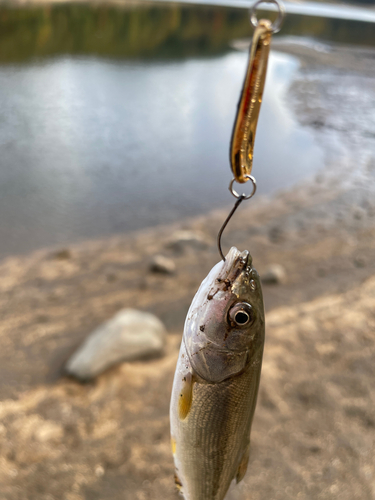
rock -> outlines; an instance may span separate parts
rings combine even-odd
[[[53,259],[60,260],[68,260],[72,258],[72,254],[70,250],[67,248],[63,248],[51,254],[51,256]]]
[[[153,272],[165,274],[172,274],[175,272],[176,268],[174,261],[162,255],[155,255],[152,259],[150,263],[150,270]]]
[[[312,120],[310,123],[311,126],[316,129],[320,129],[324,127],[325,126],[325,122],[324,119],[317,118],[319,119]],[[317,180],[318,183],[322,182],[321,180]]]
[[[116,281],[117,281],[118,278],[116,274],[114,273],[108,273],[106,276],[106,278],[107,282],[112,283]]]
[[[197,232],[186,230],[176,231],[172,236],[171,239],[166,246],[171,249],[177,253],[183,253],[188,248],[196,249],[197,250],[204,249],[208,247],[208,243],[203,235]]]
[[[269,266],[265,273],[261,277],[262,282],[268,284],[280,284],[285,283],[286,279],[286,273],[285,269],[282,265],[276,264],[272,264],[274,265]]]
[[[103,466],[99,465],[95,467],[95,473],[96,477],[102,477],[105,473],[105,468],[104,470]]]
[[[166,340],[166,331],[162,322],[152,314],[131,309],[122,309],[114,317],[100,326],[90,334],[83,344],[71,357],[68,361],[65,368],[67,373],[81,380],[90,380],[112,366],[120,362],[134,360],[162,353]]]
[[[321,277],[325,277],[327,274],[327,273],[326,269],[322,268],[318,268],[317,271],[317,276]]]
[[[283,228],[279,226],[275,226],[269,229],[269,240],[273,243],[278,243],[282,242],[285,238],[285,232]]]
[[[353,215],[354,219],[358,220],[362,220],[366,215],[366,211],[361,207],[354,207],[353,210]]]
[[[363,258],[359,257],[357,257],[354,259],[354,263],[355,267],[360,268],[364,268],[366,266],[366,262]]]
[[[36,440],[42,443],[51,442],[51,441],[57,444],[61,442],[64,434],[62,426],[52,421],[44,421],[39,424],[35,432],[35,436]]]

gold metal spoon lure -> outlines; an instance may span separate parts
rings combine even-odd
[[[255,136],[265,81],[272,34],[280,30],[285,14],[285,9],[281,0],[258,0],[252,7],[250,11],[250,20],[255,29],[250,50],[248,66],[238,106],[237,114],[233,130],[230,153],[231,167],[234,176],[229,185],[229,190],[237,200],[233,208],[220,229],[217,238],[217,245],[222,261],[226,260],[222,250],[221,239],[224,230],[242,201],[253,197],[257,187],[255,178],[251,175],[252,167]],[[256,8],[263,3],[275,4],[278,11],[277,19],[273,22],[263,19],[259,21],[256,16]],[[253,186],[252,192],[248,196],[244,193],[240,194],[233,189],[234,182],[245,183],[250,180]]]
[[[244,183],[248,181],[252,170],[255,135],[260,109],[266,76],[268,60],[272,35],[280,30],[286,10],[280,0],[259,0],[252,7],[250,13],[250,20],[255,29],[250,50],[249,60],[246,75],[241,94],[234,126],[231,143],[230,157],[231,167],[235,180],[240,183]],[[258,20],[256,16],[256,8],[262,3],[266,3],[275,4],[278,10],[278,17],[274,23],[266,19]]]

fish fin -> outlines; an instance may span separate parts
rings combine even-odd
[[[172,436],[171,439],[171,444],[172,454],[175,455],[176,451],[176,441]]]
[[[175,471],[174,475],[174,479],[176,487],[180,494],[183,495],[182,484],[182,483],[179,478],[176,471]]]
[[[192,372],[188,372],[184,377],[183,383],[179,397],[178,406],[178,413],[180,420],[184,420],[187,416],[190,410],[192,402],[193,392],[193,384],[194,382]]]
[[[248,465],[249,460],[250,448],[250,443],[249,443],[246,448],[242,457],[241,462],[238,468],[236,476],[236,483],[238,484],[244,477],[246,473]]]

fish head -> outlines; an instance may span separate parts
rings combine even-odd
[[[260,357],[255,355],[262,352],[264,341],[264,311],[262,294],[259,276],[252,266],[252,260],[248,251],[241,252],[233,246],[227,255],[225,262],[221,261],[212,269],[201,285],[190,307],[185,324],[184,333],[184,340],[187,353],[194,371],[204,380],[214,383],[222,381],[243,371],[249,362]]]

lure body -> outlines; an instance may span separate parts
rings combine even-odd
[[[232,135],[230,157],[232,172],[237,182],[245,183],[252,170],[255,136],[262,99],[266,76],[271,39],[273,30],[270,21],[266,20],[261,20],[256,27],[251,45],[248,66],[239,103]]]
[[[223,500],[233,479],[241,480],[245,474],[249,455],[251,425],[255,409],[260,377],[264,340],[264,308],[259,276],[251,266],[251,257],[247,251],[240,253],[236,248],[232,248],[224,261],[217,264],[202,283],[191,305],[185,322],[184,333],[174,379],[170,410],[172,448],[176,469],[176,483],[186,500]]]

